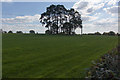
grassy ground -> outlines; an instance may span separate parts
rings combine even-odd
[[[26,78],[79,78],[84,77],[85,73],[85,69],[90,67],[91,65],[91,61],[94,60],[98,59],[100,56],[106,53],[110,50],[117,45],[117,37],[113,36],[97,36],[91,35],[93,36],[88,35],[84,36],[60,36],[52,35],[54,36],[41,35],[37,35],[9,34],[3,34],[3,77],[14,78],[21,78],[19,77]]]

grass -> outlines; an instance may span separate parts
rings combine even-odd
[[[3,43],[3,68],[3,77],[6,78],[83,78],[85,75],[85,69],[90,67],[91,65],[91,61],[94,60],[98,59],[101,55],[103,55],[116,46],[118,42],[117,43],[118,38],[114,36],[97,36],[93,35],[75,36],[71,36],[51,35],[36,35],[14,34],[3,34],[3,39],[2,37]]]

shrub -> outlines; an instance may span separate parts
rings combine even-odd
[[[14,33],[12,31],[8,31],[8,33]]]
[[[101,35],[101,33],[100,32],[96,32],[95,35]]]
[[[24,33],[22,31],[18,31],[15,33]]]
[[[107,34],[111,35],[115,35],[115,32],[111,31]]]
[[[29,33],[34,34],[35,34],[35,31],[34,30],[30,30]]]
[[[47,30],[46,29],[45,34],[51,34],[53,33],[49,30]]]

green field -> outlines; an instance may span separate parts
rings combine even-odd
[[[85,69],[90,67],[91,65],[91,61],[94,60],[99,59],[100,56],[106,53],[117,45],[117,40],[119,39],[115,36],[98,36],[92,35],[76,36],[72,36],[50,35],[52,36],[46,35],[35,35],[15,34],[3,34],[3,39],[2,37],[3,43],[3,77],[12,78],[80,78],[85,76]]]

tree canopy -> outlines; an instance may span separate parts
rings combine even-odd
[[[68,35],[75,33],[75,29],[79,27],[80,29],[81,27],[81,33],[82,31],[82,24],[81,15],[79,14],[80,13],[71,8],[72,9],[68,10],[62,5],[50,5],[50,6],[46,8],[46,12],[42,13],[40,19],[40,23],[42,23],[42,25],[43,25],[47,28],[49,29],[45,32],[51,34],[60,34],[58,33],[70,34]]]
[[[14,33],[12,31],[8,31],[8,33]]]
[[[21,31],[16,31],[16,33],[24,33]]]

